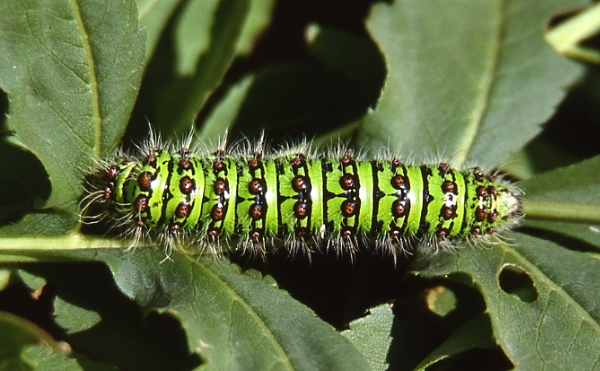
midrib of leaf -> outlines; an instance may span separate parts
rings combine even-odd
[[[561,203],[552,201],[548,202],[532,200],[532,201],[525,200],[523,203],[524,212],[528,220],[537,220],[557,221],[587,224],[600,224],[600,205],[594,205],[579,203]]]
[[[454,165],[460,167],[464,164],[469,155],[481,127],[489,105],[490,96],[495,82],[496,73],[498,69],[498,63],[500,52],[501,39],[504,33],[504,24],[505,20],[504,13],[505,0],[497,0],[497,15],[499,16],[495,17],[496,36],[490,46],[490,58],[488,58],[488,65],[481,82],[481,86],[479,90],[481,93],[475,103],[473,112],[468,120],[465,131],[463,140],[456,154]]]
[[[232,298],[233,300],[238,302],[246,311],[262,330],[262,331],[276,350],[281,355],[280,359],[285,360],[285,364],[287,365],[287,369],[291,370],[295,369],[285,350],[277,339],[273,335],[268,326],[256,312],[242,297],[238,295],[236,291],[232,289],[230,285],[211,270],[203,265],[196,259],[189,255],[185,255],[186,259],[189,261],[191,266],[196,265],[212,278],[215,282],[219,283]],[[195,286],[193,286],[194,296],[196,296]],[[198,282],[198,280],[194,278],[193,282]],[[195,310],[194,306],[192,306],[193,309],[195,313]],[[197,312],[196,315],[201,316]]]
[[[19,237],[4,237],[0,238],[0,255],[5,254],[17,254],[20,252],[50,252],[98,249],[115,249],[124,250],[131,246],[131,241],[82,235],[76,232],[58,236],[41,236]]]
[[[101,133],[101,115],[100,111],[98,83],[96,73],[96,67],[92,49],[90,43],[89,37],[80,9],[79,4],[77,0],[71,0],[75,20],[80,31],[80,33],[89,71],[90,80],[89,85],[92,94],[92,117],[95,128],[95,135],[93,153],[95,158],[100,158]]]

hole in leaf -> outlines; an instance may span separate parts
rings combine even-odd
[[[425,297],[427,306],[430,311],[442,317],[446,315],[456,309],[457,303],[457,298],[456,293],[446,287],[440,285],[431,288],[425,292]]]
[[[516,296],[524,302],[530,303],[536,300],[538,296],[538,293],[534,283],[529,274],[519,267],[512,265],[505,265],[502,269],[498,277],[500,286],[505,292]]]

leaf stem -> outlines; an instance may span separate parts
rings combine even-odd
[[[600,205],[588,205],[564,203],[535,201],[527,200],[529,201],[524,201],[523,206],[527,219],[534,219],[560,221],[568,222],[600,224]]]
[[[130,247],[131,241],[125,241],[92,236],[86,236],[78,234],[69,234],[71,235],[53,236],[19,237],[0,237],[0,253],[7,251],[24,250],[32,251],[41,250],[49,251],[50,250],[57,251],[86,249],[111,249],[109,248],[124,249]]]

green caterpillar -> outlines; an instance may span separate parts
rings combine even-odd
[[[85,212],[94,211],[83,219],[89,223],[108,218],[110,224],[135,241],[158,238],[168,249],[179,248],[189,252],[199,252],[207,249],[216,254],[236,250],[263,253],[270,248],[284,247],[294,253],[300,250],[310,252],[326,248],[340,252],[353,251],[362,243],[391,253],[410,252],[417,247],[452,248],[452,241],[489,242],[493,234],[516,225],[521,215],[520,191],[508,182],[475,168],[458,171],[444,163],[418,166],[404,164],[395,158],[370,160],[356,158],[340,149],[326,156],[307,155],[307,145],[266,155],[262,150],[262,143],[252,151],[238,150],[239,154],[228,154],[225,149],[199,154],[190,151],[189,144],[162,146],[158,137],[138,148],[138,153],[129,155],[119,151],[109,160],[98,165],[88,178],[88,193],[83,202]]]

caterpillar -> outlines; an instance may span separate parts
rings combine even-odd
[[[192,135],[180,144],[163,144],[160,137],[152,134],[150,139],[131,154],[118,150],[109,160],[99,161],[87,177],[87,193],[82,201],[82,221],[89,224],[105,220],[123,236],[133,239],[134,245],[141,240],[159,241],[169,252],[175,249],[197,254],[206,250],[214,254],[237,251],[263,254],[270,249],[284,248],[293,253],[334,249],[337,253],[354,252],[361,243],[391,254],[411,253],[420,246],[431,250],[452,249],[455,241],[490,242],[497,233],[515,226],[521,217],[521,191],[498,175],[485,173],[478,167],[457,171],[445,163],[421,165],[406,165],[392,155],[388,158],[365,159],[341,147],[331,150],[325,155],[312,154],[307,143],[274,151],[264,151],[264,139],[254,145],[246,142],[227,152],[224,142],[216,151],[190,149]]]

